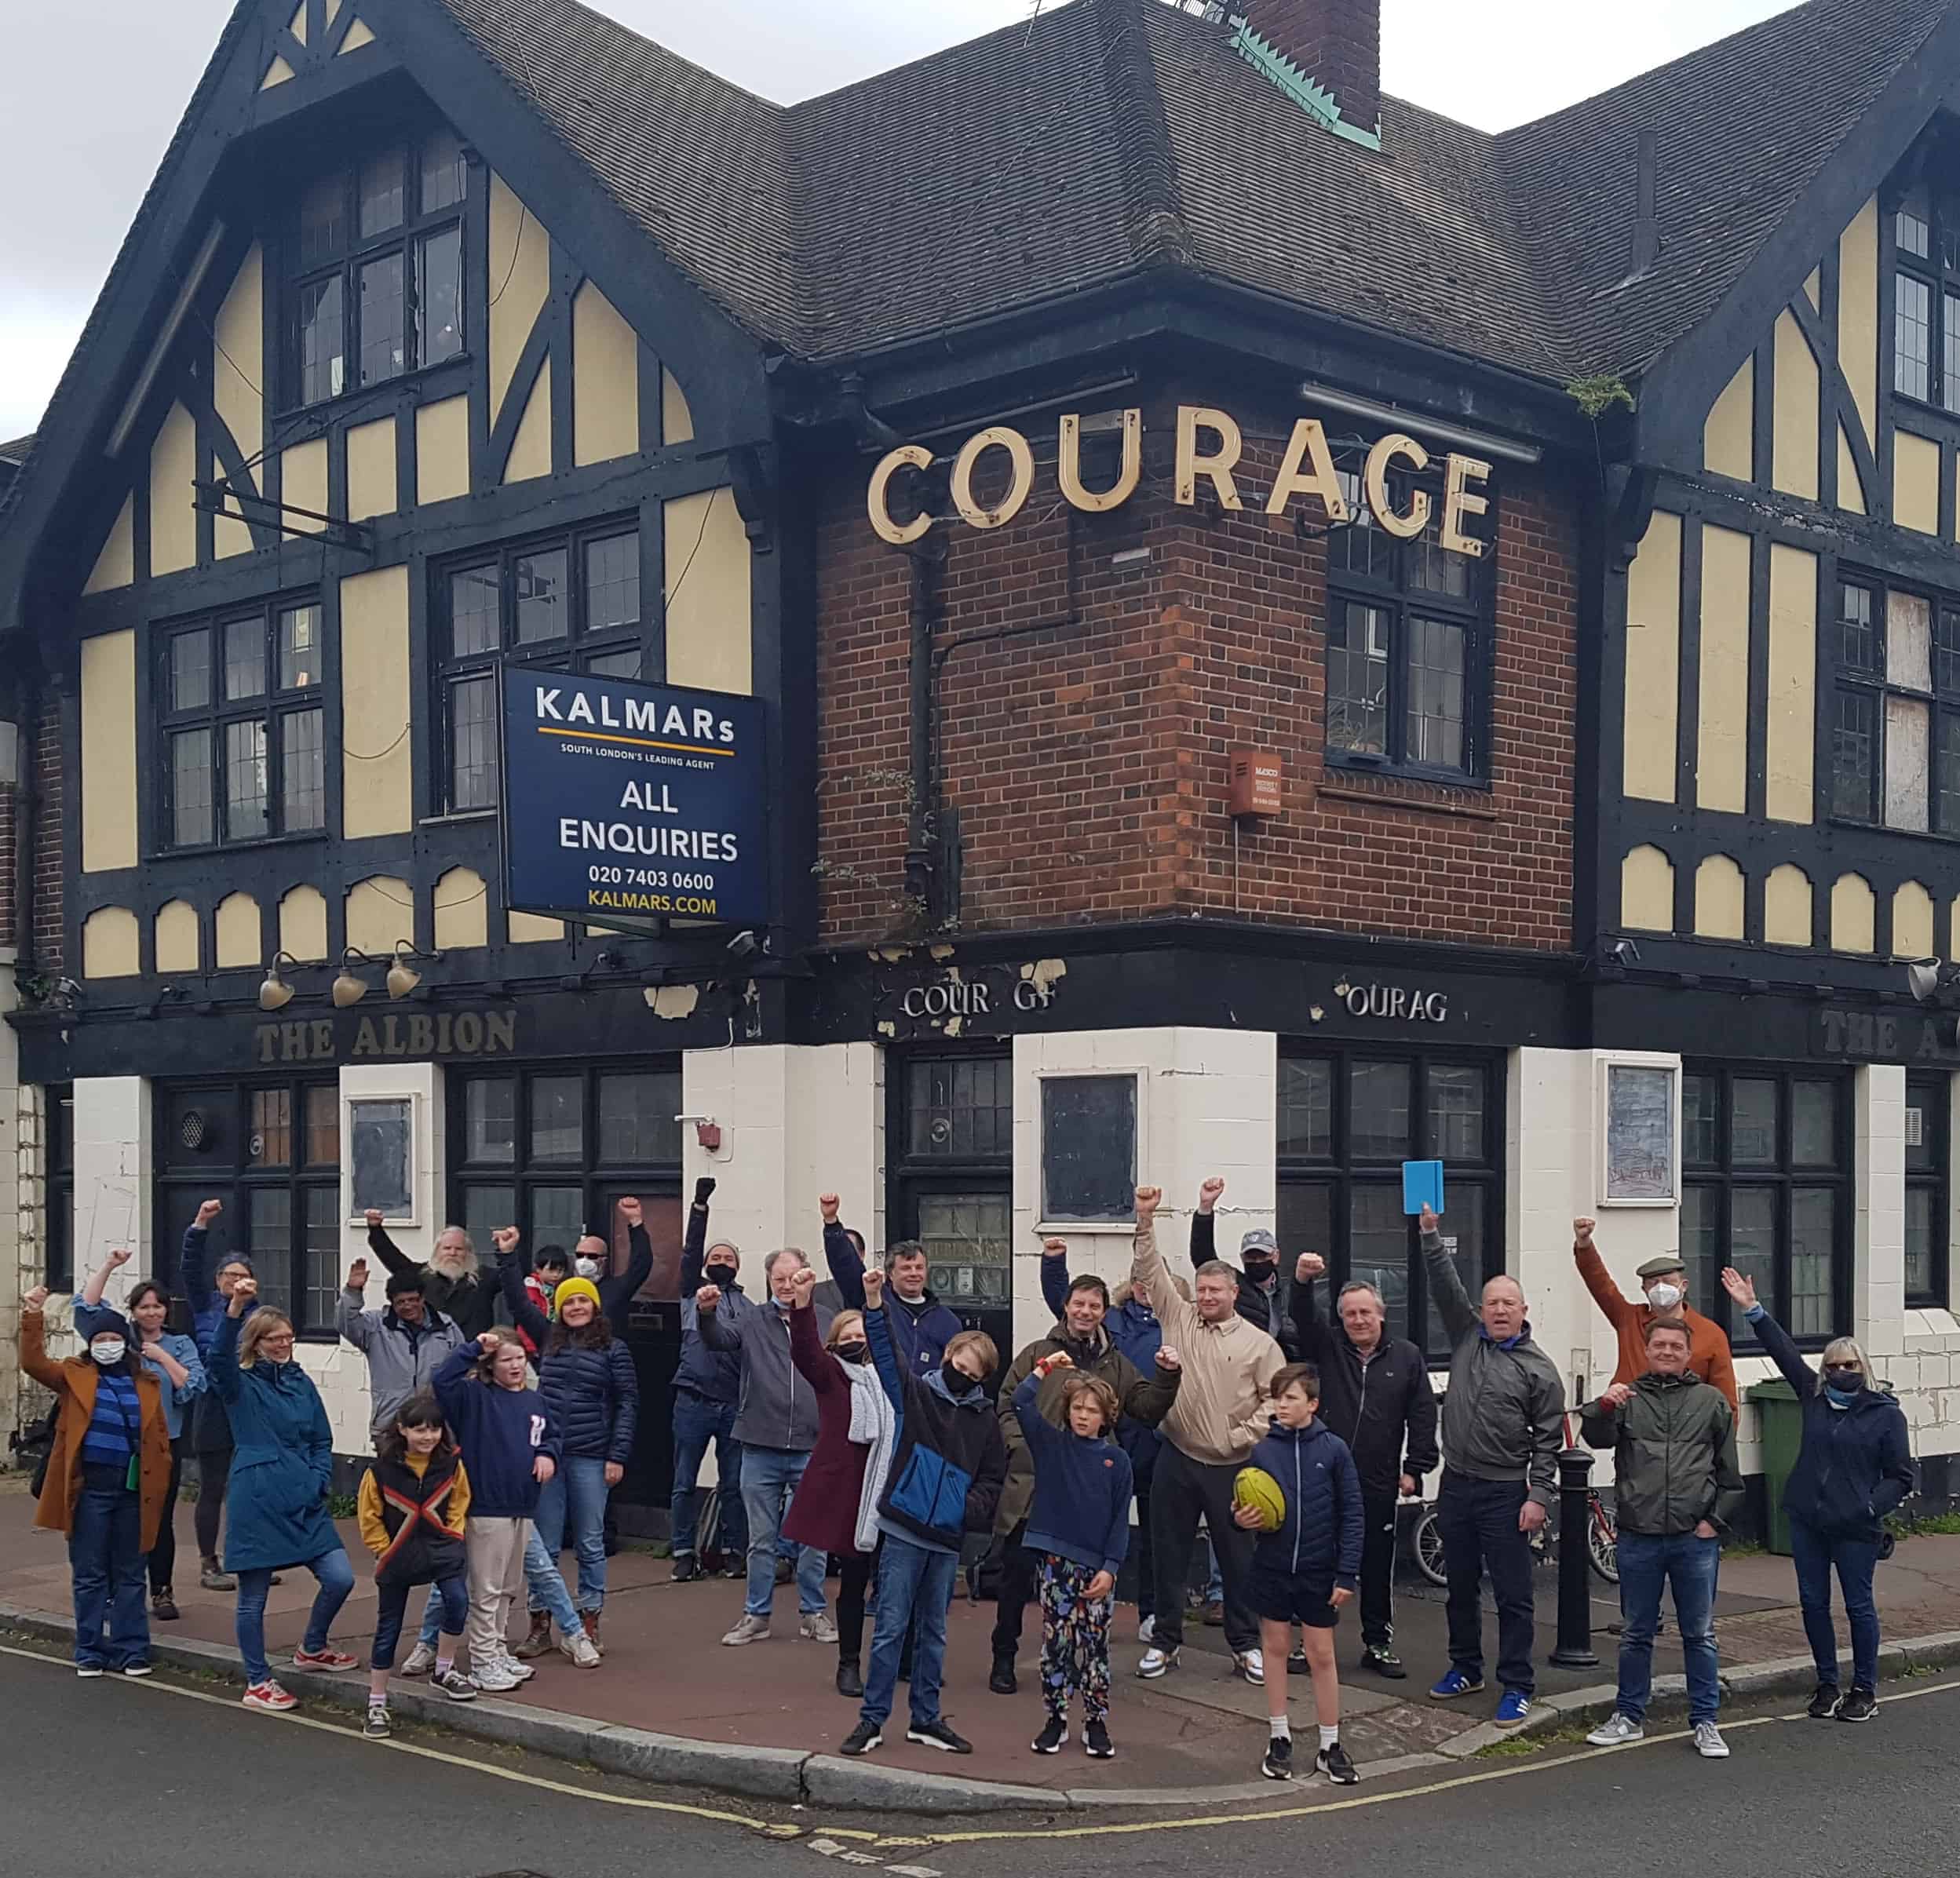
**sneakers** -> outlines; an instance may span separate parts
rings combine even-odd
[[[1059,1752],[1068,1738],[1067,1725],[1063,1719],[1051,1716],[1031,1744],[1031,1751],[1040,1755],[1054,1755]]]
[[[1178,1665],[1180,1653],[1178,1646],[1161,1647],[1154,1645],[1144,1651],[1139,1662],[1136,1674],[1143,1679],[1155,1679],[1161,1678]]]
[[[515,1677],[520,1684],[533,1679],[538,1672],[532,1665],[519,1661],[507,1646],[501,1646],[497,1654],[497,1665],[507,1675]]]
[[[722,1644],[728,1646],[739,1646],[768,1639],[771,1634],[770,1621],[768,1617],[745,1614],[721,1639]]]
[[[400,1667],[399,1673],[406,1678],[416,1678],[429,1673],[435,1667],[436,1656],[434,1650],[428,1644],[418,1641]]]
[[[313,1653],[298,1646],[294,1652],[293,1665],[296,1670],[322,1673],[341,1673],[359,1667],[358,1659],[352,1655],[330,1648]]]
[[[1644,1726],[1623,1712],[1616,1712],[1586,1737],[1589,1745],[1600,1747],[1611,1747],[1644,1740]]]
[[[860,1662],[856,1657],[841,1657],[836,1673],[835,1685],[838,1694],[848,1699],[862,1700],[863,1688]]]
[[[94,1664],[77,1665],[76,1674],[78,1679],[97,1679],[104,1676],[107,1672],[103,1665]]]
[[[1360,1664],[1360,1668],[1389,1679],[1405,1679],[1407,1673],[1403,1664],[1389,1650],[1370,1648],[1365,1650]]]
[[[128,1662],[122,1666],[121,1673],[127,1677],[137,1678],[147,1677],[153,1674],[153,1665],[146,1660]]]
[[[1878,1705],[1874,1693],[1867,1688],[1856,1687],[1838,1704],[1835,1712],[1838,1721],[1849,1723],[1868,1722],[1875,1714]]]
[[[1276,1736],[1269,1738],[1268,1748],[1261,1767],[1261,1773],[1268,1779],[1289,1782],[1294,1778],[1291,1738]]]
[[[1105,1759],[1115,1757],[1115,1749],[1104,1722],[1095,1719],[1085,1724],[1084,1741],[1086,1754],[1092,1758]]]
[[[1221,1600],[1207,1603],[1203,1607],[1203,1621],[1206,1626],[1213,1628],[1222,1628],[1225,1621],[1225,1605]]]
[[[1522,1725],[1529,1716],[1531,1708],[1531,1697],[1523,1691],[1511,1690],[1505,1691],[1493,1717],[1495,1725],[1502,1728],[1516,1727]]]
[[[1330,1747],[1319,1750],[1316,1756],[1316,1771],[1335,1785],[1352,1785],[1359,1782],[1358,1771],[1340,1742],[1337,1741]]]
[[[596,1610],[589,1611],[582,1611],[579,1614],[585,1634],[598,1654],[603,1658],[605,1653],[605,1645],[602,1634],[602,1611]]]
[[[881,1723],[861,1719],[840,1745],[838,1752],[847,1757],[860,1757],[881,1746],[883,1738]]]
[[[479,1694],[478,1687],[473,1679],[452,1667],[446,1670],[438,1670],[431,1678],[430,1688],[440,1691],[452,1702],[462,1703],[474,1701]]]
[[[480,1665],[473,1665],[470,1679],[481,1692],[493,1694],[509,1693],[522,1687],[524,1679],[506,1667],[501,1659],[494,1659]]]
[[[242,1698],[242,1705],[248,1708],[271,1712],[284,1712],[297,1707],[297,1699],[276,1681],[268,1679],[248,1687]]]
[[[1841,1698],[1838,1686],[1830,1683],[1819,1683],[1805,1711],[1809,1719],[1832,1719],[1836,1714]]]
[[[516,1646],[513,1654],[516,1660],[522,1661],[543,1656],[552,1648],[550,1617],[547,1613],[534,1611],[530,1616],[529,1628],[526,1636]]]
[[[1154,1641],[1155,1631],[1155,1618],[1154,1614],[1141,1618],[1137,1628],[1137,1641],[1147,1646]]]
[[[1255,1646],[1241,1653],[1234,1653],[1233,1661],[1235,1670],[1248,1684],[1262,1686],[1265,1680],[1263,1652]]]
[[[174,1600],[172,1588],[166,1587],[152,1592],[150,1602],[151,1616],[158,1621],[173,1621],[180,1620],[181,1613]]]
[[[1695,1725],[1693,1732],[1694,1743],[1697,1753],[1703,1758],[1722,1759],[1729,1757],[1730,1750],[1714,1722],[1703,1722]]]
[[[907,1739],[909,1742],[927,1746],[957,1755],[968,1755],[973,1752],[972,1744],[958,1734],[940,1718],[924,1724],[914,1724],[907,1728]]]
[[[235,1576],[220,1570],[215,1560],[206,1560],[200,1572],[199,1583],[202,1588],[213,1592],[235,1592],[237,1588],[237,1581]]]
[[[670,1583],[684,1583],[694,1581],[708,1575],[695,1554],[684,1554],[674,1556],[670,1577]]]
[[[1305,1675],[1309,1672],[1309,1663],[1303,1646],[1290,1650],[1286,1660],[1286,1666],[1290,1673]]]
[[[800,1636],[805,1639],[830,1646],[835,1646],[838,1639],[835,1624],[827,1612],[819,1611],[804,1616],[800,1625]]]
[[[576,1667],[590,1668],[600,1666],[602,1659],[599,1650],[589,1637],[582,1633],[563,1646],[564,1654]]]
[[[994,1657],[987,1684],[991,1691],[998,1694],[1011,1696],[1016,1694],[1018,1687],[1014,1658],[998,1656]]]
[[[392,1736],[389,1710],[386,1704],[370,1703],[368,1707],[363,1730],[363,1736],[369,1738],[385,1739]]]
[[[1452,1667],[1428,1691],[1430,1698],[1440,1700],[1451,1700],[1482,1691],[1486,1686],[1481,1677],[1473,1678]]]

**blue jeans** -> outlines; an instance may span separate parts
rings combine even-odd
[[[1881,1631],[1872,1589],[1879,1544],[1876,1540],[1825,1535],[1794,1518],[1790,1520],[1793,1557],[1805,1633],[1812,1647],[1819,1682],[1835,1687],[1840,1681],[1838,1647],[1830,1606],[1830,1577],[1834,1567],[1841,1592],[1852,1638],[1854,1687],[1876,1691]]]
[[[1487,1482],[1445,1469],[1437,1502],[1438,1526],[1444,1548],[1447,1581],[1447,1616],[1451,1665],[1474,1682],[1482,1680],[1484,1668],[1481,1581],[1488,1570],[1499,1622],[1498,1679],[1503,1689],[1530,1696],[1535,1692],[1533,1552],[1517,1521],[1527,1492],[1524,1482]]]
[[[772,1611],[780,1527],[792,1497],[810,1460],[808,1451],[745,1446],[741,1463],[742,1495],[749,1531],[745,1611],[748,1615],[767,1617]],[[796,1576],[800,1609],[805,1617],[823,1612],[826,1555],[813,1547],[798,1548]]]
[[[531,1612],[548,1614],[558,1626],[562,1637],[568,1639],[583,1634],[583,1624],[559,1570],[556,1554],[546,1551],[534,1522],[528,1533],[524,1563],[527,1585],[527,1605]]]
[[[126,1487],[124,1467],[88,1466],[75,1507],[69,1544],[75,1626],[75,1660],[78,1666],[117,1670],[149,1659],[150,1638],[144,1595],[144,1555],[141,1549],[141,1504],[139,1493]]]
[[[887,1533],[883,1538],[874,1634],[860,1719],[881,1727],[891,1713],[900,1660],[909,1629],[913,1634],[913,1658],[910,1689],[911,1716],[914,1727],[938,1720],[947,1635],[947,1614],[958,1579],[958,1557],[930,1550]]]
[[[696,1518],[700,1497],[698,1484],[702,1463],[710,1444],[714,1449],[721,1492],[719,1541],[723,1555],[729,1559],[746,1549],[746,1522],[740,1493],[742,1450],[732,1432],[736,1409],[735,1404],[714,1402],[688,1390],[676,1393],[673,1409],[674,1453],[670,1527],[673,1557],[692,1557],[697,1548]]]
[[[270,1670],[266,1659],[264,1628],[265,1604],[273,1574],[269,1568],[239,1570],[235,1623],[237,1639],[249,1686],[256,1686],[270,1679]],[[318,1589],[301,1646],[310,1653],[326,1648],[331,1625],[355,1585],[352,1569],[344,1549],[337,1548],[308,1563],[308,1568],[316,1578]]]
[[[598,1613],[604,1603],[607,1572],[604,1527],[609,1489],[605,1480],[604,1457],[568,1456],[560,1463],[552,1479],[542,1486],[534,1519],[534,1532],[554,1562],[569,1537],[579,1566],[577,1605],[581,1612]]]
[[[411,1588],[403,1585],[389,1584],[378,1587],[376,1625],[370,1661],[370,1668],[391,1671],[395,1666],[398,1643]],[[429,1606],[431,1619],[438,1623],[438,1636],[446,1633],[453,1643],[462,1639],[468,1616],[469,1602],[466,1577],[460,1574],[431,1585]]]
[[[1644,1720],[1651,1697],[1652,1652],[1664,1588],[1671,1587],[1681,1632],[1692,1723],[1714,1721],[1721,1697],[1712,1615],[1721,1555],[1721,1541],[1686,1533],[1659,1537],[1630,1532],[1622,1527],[1618,1539],[1622,1632],[1618,1663],[1618,1709],[1635,1722]]]

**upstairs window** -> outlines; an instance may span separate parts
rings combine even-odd
[[[1960,200],[1935,198],[1922,186],[1905,195],[1893,214],[1895,388],[1902,396],[1960,413]]]
[[[444,130],[421,141],[380,151],[358,166],[319,177],[303,195],[288,248],[287,403],[309,407],[458,356],[463,348],[462,205],[467,189],[467,167],[458,140]]]
[[[442,735],[439,793],[451,813],[490,808],[498,802],[497,669],[505,662],[634,681],[643,675],[640,545],[637,528],[616,523],[491,552],[438,571],[435,598],[436,680]]]
[[[326,826],[326,774],[322,681],[322,615],[317,602],[303,600],[170,628],[161,633],[155,684],[162,728],[162,846],[173,849],[199,848],[319,831]]]
[[[1830,812],[1840,819],[1911,831],[1960,834],[1960,604],[1890,587],[1874,579],[1851,578],[1841,582],[1834,641],[1836,683],[1833,696]]]

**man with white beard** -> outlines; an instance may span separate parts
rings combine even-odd
[[[447,1226],[437,1237],[429,1260],[425,1265],[411,1259],[396,1247],[385,1230],[380,1210],[369,1208],[365,1215],[370,1249],[391,1276],[420,1278],[426,1304],[457,1325],[466,1342],[495,1327],[496,1284],[482,1274],[469,1233],[457,1225]]]

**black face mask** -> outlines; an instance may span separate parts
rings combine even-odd
[[[735,1281],[739,1267],[725,1264],[713,1264],[706,1267],[706,1281],[723,1289]]]
[[[834,1346],[834,1353],[842,1362],[851,1364],[862,1364],[868,1359],[868,1345],[866,1342],[846,1340]]]
[[[956,1396],[962,1395],[975,1386],[973,1380],[958,1368],[952,1360],[947,1359],[942,1363],[942,1377],[947,1389]]]
[[[1247,1257],[1243,1260],[1243,1268],[1246,1277],[1256,1283],[1262,1284],[1272,1278],[1278,1269],[1276,1262],[1258,1258]]]
[[[1856,1394],[1864,1388],[1864,1378],[1862,1371],[1855,1368],[1843,1369],[1827,1368],[1823,1372],[1827,1385],[1845,1395]]]

